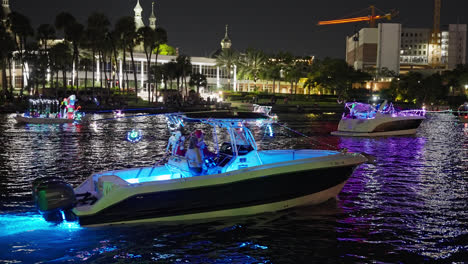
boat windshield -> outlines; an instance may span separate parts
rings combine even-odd
[[[356,102],[350,102],[345,104],[345,112],[343,116],[343,118],[363,119],[374,118],[376,114],[377,111],[375,107],[369,104],[362,103]]]
[[[394,107],[392,103],[388,103],[386,99],[383,102],[378,104],[374,107],[373,105],[364,103],[354,102],[349,102],[345,104],[345,111],[343,115],[343,119],[371,119],[375,118],[377,114],[382,115],[391,115],[392,117],[403,116],[425,116],[425,109],[402,110]]]

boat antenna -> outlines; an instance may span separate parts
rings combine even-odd
[[[288,127],[278,122],[275,123],[282,127],[289,130],[310,140],[311,142],[309,143],[315,144],[313,145],[319,146],[320,144],[325,145],[335,150],[339,150],[343,152],[347,152],[347,150],[346,148],[342,149],[339,148],[330,144],[323,142],[321,142],[313,138],[302,133],[298,131]]]

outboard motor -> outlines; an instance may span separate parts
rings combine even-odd
[[[76,199],[74,191],[72,187],[61,179],[57,177],[43,177],[45,178],[40,178],[33,181],[33,186],[32,193],[35,205],[46,221],[50,222],[59,223],[64,220],[69,221],[73,221],[77,218],[71,210],[76,205]]]

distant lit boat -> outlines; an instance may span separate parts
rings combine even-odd
[[[338,130],[331,133],[332,135],[341,136],[381,136],[402,135],[415,134],[422,121],[425,119],[425,109],[415,110],[398,110],[393,107],[392,103],[389,103],[385,100],[384,102],[376,107],[369,104],[354,102],[345,103],[345,111],[338,125]]]
[[[468,123],[468,102],[466,102],[458,108],[458,114],[459,120],[463,123]]]
[[[68,184],[57,178],[36,179],[33,184],[33,196],[37,207],[46,220],[54,222],[78,219],[81,225],[88,226],[155,221],[160,222],[193,220],[253,214],[283,210],[293,207],[320,203],[337,196],[357,166],[367,161],[366,157],[360,154],[335,151],[312,149],[295,150],[291,149],[277,150],[258,150],[254,137],[246,124],[253,124],[255,120],[268,118],[263,114],[248,112],[197,112],[199,113],[171,114],[168,120],[186,125],[193,122],[211,125],[213,132],[213,139],[216,150],[212,158],[204,157],[202,172],[195,173],[186,157],[170,152],[167,161],[153,166],[109,171],[94,174],[74,189]],[[231,142],[218,142],[218,133],[228,133]]]
[[[29,99],[28,102],[29,105],[27,111],[23,114],[16,114],[15,119],[18,123],[37,124],[55,124],[74,123],[82,121],[85,117],[85,113],[78,111],[79,107],[75,108],[76,95],[72,95],[69,97],[64,99],[61,103],[57,100],[45,99],[40,98],[36,99]]]
[[[253,104],[253,112],[258,113],[264,114],[264,115],[268,116],[271,120],[276,121],[277,121],[278,118],[277,115],[272,113],[272,106],[268,106],[264,105]]]
[[[74,123],[82,121],[83,121],[83,116],[81,115],[85,113],[79,113],[80,116],[73,119],[56,117],[35,117],[25,116],[21,114],[17,114],[14,119],[18,122],[16,123],[38,124],[55,124]]]
[[[55,124],[72,123],[76,120],[73,119],[49,117],[32,117],[24,116],[18,113],[15,117],[17,123],[40,124]]]

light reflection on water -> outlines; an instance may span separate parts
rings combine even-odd
[[[372,138],[341,138],[328,135],[337,128],[337,120],[326,120],[332,118],[302,115],[280,115],[280,121],[287,126],[312,138],[302,138],[287,129],[275,126],[275,139],[265,135],[264,131],[255,129],[254,133],[262,149],[283,148],[307,148],[312,146],[320,148],[345,148],[355,152],[364,152],[376,156],[377,164],[365,164],[357,169],[336,201],[330,201],[319,206],[300,208],[284,212],[196,223],[165,225],[150,224],[93,228],[80,228],[73,224],[55,226],[44,222],[34,210],[30,194],[30,184],[36,177],[59,175],[76,186],[92,173],[105,170],[154,164],[162,155],[168,135],[164,119],[160,116],[143,117],[113,121],[97,121],[92,125],[16,125],[11,115],[0,115],[0,262],[66,262],[129,263],[133,262],[192,263],[299,263],[322,262],[418,262],[431,260],[466,261],[468,218],[466,207],[468,171],[468,127],[449,115],[431,115],[423,123],[415,136]],[[133,128],[143,130],[142,142],[132,143],[125,140],[126,133]],[[104,115],[95,115],[94,120],[109,117]]]

